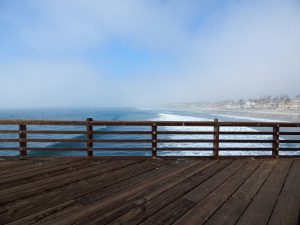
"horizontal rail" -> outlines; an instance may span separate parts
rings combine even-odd
[[[213,135],[214,133],[213,131],[209,132],[211,131],[158,131],[157,134],[166,135],[174,134],[177,135]]]
[[[281,140],[278,142],[283,143],[300,143],[300,140]]]
[[[280,135],[300,135],[300,132],[279,132]]]
[[[67,147],[24,147],[23,150],[42,151],[81,151],[85,151],[88,149],[84,148],[81,148],[77,147],[73,148]],[[93,147],[92,150],[97,151],[150,151],[153,149],[151,148],[101,148]],[[19,150],[19,148],[17,147],[0,147],[0,150],[4,150],[13,151]]]
[[[85,126],[89,124],[96,126],[151,126],[155,123],[158,126],[213,126],[215,122],[211,121],[94,121],[90,122],[84,121],[74,121],[52,120],[0,120],[0,125],[57,125],[80,126]],[[218,122],[218,126],[237,126],[260,127],[272,127],[278,125],[281,127],[300,127],[300,123],[284,122]]]
[[[222,143],[273,143],[273,141],[271,140],[266,140],[250,139],[246,140],[248,139],[220,139],[219,142]]]
[[[152,142],[152,140],[150,139],[93,139],[89,140],[83,139],[0,139],[0,142],[17,142],[21,141],[29,143],[30,142],[51,142],[68,143],[72,142],[77,143],[96,142],[136,142]]]
[[[23,131],[23,133],[28,134],[84,134],[82,135],[91,134],[140,134],[138,135],[146,134],[144,135],[149,134],[149,135],[153,132],[149,131],[93,131],[89,132],[87,131],[68,131],[42,130],[26,130],[28,131]],[[19,131],[17,130],[0,130],[0,133],[11,133],[11,134],[15,133],[19,133]]]
[[[212,151],[215,149],[213,148],[209,148],[201,147],[203,148],[191,147],[186,148],[188,147],[166,147],[164,148],[157,148],[158,151]]]
[[[17,130],[0,130],[0,133],[4,134],[8,134],[19,133],[19,131]]]
[[[149,135],[153,132],[149,131],[95,131],[91,132],[83,131],[70,131],[48,130],[28,130],[23,132],[23,133],[30,134],[146,134],[144,135],[149,134]],[[174,134],[183,135],[212,135],[215,133],[212,131],[157,131],[157,134],[166,135]],[[237,132],[239,131],[220,131],[219,134],[222,135],[271,135],[274,133],[272,132],[265,132],[253,131],[247,132],[243,131]],[[15,133],[17,134],[20,132],[17,130],[0,130],[0,133],[6,134],[11,134]],[[280,132],[280,135],[300,135],[300,132]]]
[[[236,131],[220,131],[219,134],[222,135],[273,135],[273,132],[264,132],[254,131],[248,132],[244,131],[240,132]]]
[[[87,122],[83,121],[71,121],[53,120],[0,120],[0,125],[65,125],[80,126],[84,126],[88,123]]]
[[[30,134],[88,134],[88,132],[86,131],[62,131],[46,130],[26,130],[28,131],[24,131],[23,133]]]
[[[150,139],[94,139],[90,140],[82,139],[0,139],[0,142],[19,142],[20,140],[26,142],[57,142],[66,143],[70,142],[79,143],[86,143],[87,141],[94,142],[147,142],[152,142],[152,140]],[[157,139],[157,142],[166,143],[176,142],[181,143],[179,142],[186,143],[212,143],[214,139]],[[246,139],[245,139],[220,139],[219,142],[222,143],[273,143],[273,141],[271,140]],[[284,143],[300,143],[300,140],[281,140],[277,142]]]
[[[157,142],[164,143],[213,143],[213,140],[207,139],[208,140],[202,139],[157,139]]]
[[[277,125],[281,127],[300,127],[300,123],[281,122],[219,122],[219,126],[225,126],[223,127],[230,126],[239,126],[244,127],[242,126],[253,127],[270,127],[277,126]]]
[[[90,124],[94,126],[152,126],[154,122],[155,123],[160,126],[208,126],[212,125],[212,122],[184,121],[159,121],[155,122],[149,121],[94,121],[90,122],[82,121],[71,121],[49,120],[0,120],[0,125],[54,125],[63,125],[84,126]]]
[[[21,149],[18,147],[0,147],[0,150],[3,151],[17,151]]]
[[[76,147],[75,148],[65,147],[25,147],[27,148],[22,148],[23,150],[42,151],[86,151],[86,148],[82,148]],[[165,148],[157,148],[157,151],[212,151],[215,149],[213,148],[209,148],[201,147],[203,148],[191,147],[187,147],[183,148],[179,147],[167,147]],[[97,148],[93,147],[92,150],[97,151],[150,151],[153,149],[151,148]],[[252,151],[272,151],[272,148],[252,148],[246,147],[248,148],[219,148],[219,151],[245,151],[243,152]],[[0,151],[18,151],[20,147],[0,147]],[[279,148],[280,151],[300,151],[300,148]]]
[[[280,151],[300,151],[300,148],[279,148]]]
[[[171,151],[177,152],[184,151],[207,151],[212,152],[212,157],[219,157],[219,151],[237,152],[237,151],[245,153],[252,151],[259,151],[266,152],[273,157],[279,157],[281,152],[293,151],[298,153],[300,140],[300,123],[272,122],[219,122],[218,120],[210,121],[95,121],[90,118],[84,121],[42,120],[0,120],[0,140],[0,151],[18,151],[21,157],[27,156],[27,151],[64,151],[68,152],[79,151],[86,152],[88,157],[93,156],[93,151],[118,151],[122,152],[135,151],[151,152],[152,157],[163,157],[157,153]],[[256,127],[258,131],[252,130],[241,130],[240,127]],[[1,143],[16,143],[20,146],[14,146],[10,144],[6,147]],[[110,130],[106,127],[112,126],[122,128]],[[9,129],[6,125],[16,125],[15,129]],[[43,129],[43,126],[51,126],[55,128]],[[226,143],[235,144],[230,147],[226,147]],[[62,143],[57,148],[53,143]],[[28,146],[28,143],[34,143],[32,147]],[[231,127],[230,130],[223,130],[227,127]],[[185,130],[177,130],[183,126]],[[289,129],[280,130],[280,128],[293,128]],[[241,144],[250,144],[245,147]],[[100,127],[105,126],[104,130]],[[176,130],[172,130],[173,126]]]
[[[260,147],[252,148],[251,147],[243,148],[234,147],[233,149],[233,147],[229,148],[230,147],[226,148],[222,147],[223,148],[219,148],[219,151],[246,151],[244,152],[251,151],[271,151],[274,149],[272,148],[264,148]]]

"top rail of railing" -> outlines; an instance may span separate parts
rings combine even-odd
[[[25,125],[65,125],[84,126],[88,124],[99,126],[107,125],[108,126],[152,126],[154,122],[158,126],[212,126],[216,123],[213,121],[112,121],[108,120],[102,121],[104,120],[98,121],[83,121],[77,120],[79,121],[51,120],[0,120],[0,125],[20,125],[24,124]],[[300,127],[300,123],[290,122],[231,122],[224,122],[218,121],[219,126],[242,126],[265,127],[270,127],[278,125],[281,127]]]

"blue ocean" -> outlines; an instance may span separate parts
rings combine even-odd
[[[202,112],[195,112],[165,109],[139,108],[104,108],[88,109],[4,109],[0,110],[0,120],[30,119],[35,120],[85,120],[88,118],[93,118],[93,120],[113,120],[148,121],[210,121],[216,119],[223,121],[238,121],[293,122],[296,121],[277,118],[264,118],[245,116],[240,116],[224,114],[216,112],[212,113]],[[108,147],[124,148],[137,147],[150,147],[151,143],[94,143],[94,147],[99,147],[103,148]],[[28,147],[68,147],[73,148],[80,147],[84,147],[84,143],[28,143]],[[69,155],[84,156],[86,152],[70,151],[28,151],[28,155]],[[85,135],[63,134],[65,135],[50,134],[28,134],[27,138],[54,138],[84,139]],[[94,135],[94,139],[150,139],[150,135],[102,135]],[[93,155],[149,155],[151,152],[141,151],[95,151]],[[210,143],[159,143],[159,148],[168,147],[212,147]],[[251,143],[221,143],[223,147],[249,147],[253,148],[258,147],[270,147],[271,144]],[[150,127],[131,127],[97,126],[94,130],[105,130],[109,131],[118,130],[150,130]],[[194,131],[212,131],[212,127],[163,127],[162,129],[173,131],[183,130]],[[177,152],[165,151],[158,154],[167,155],[209,155],[212,153],[208,151],[195,152],[187,151]],[[194,138],[211,139],[211,135],[195,135],[188,137],[185,135],[165,135],[163,139],[181,139]],[[224,131],[260,131],[264,128],[238,127],[225,127]],[[85,130],[85,127],[77,126],[56,126],[55,130]],[[0,155],[4,156],[11,155],[18,155],[19,151],[8,151],[2,150]],[[38,129],[53,130],[52,126],[39,126],[38,128],[32,124],[28,129]],[[5,143],[1,142],[0,147],[18,147],[18,143]],[[16,125],[1,125],[0,130],[17,129]],[[18,134],[1,134],[1,139],[8,138],[18,138]],[[228,155],[235,154],[242,155],[246,153],[242,152],[224,152],[219,155]],[[280,147],[300,147],[295,144],[284,144]],[[249,154],[265,154],[269,156],[270,152],[256,152],[254,151]],[[259,139],[272,139],[270,135],[261,136],[260,134]],[[253,139],[256,137],[244,135],[243,139]],[[227,138],[231,139],[236,137],[223,135],[221,138]],[[289,152],[284,153],[289,155]],[[235,138],[242,138],[240,136]]]

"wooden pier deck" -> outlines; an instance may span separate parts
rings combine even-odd
[[[185,224],[294,224],[299,224],[300,196],[300,159],[295,158],[261,159],[244,158],[246,159],[159,159],[155,160],[147,159],[118,160],[104,159],[50,159],[0,160],[0,224],[126,224],[161,225],[172,224],[178,225]]]

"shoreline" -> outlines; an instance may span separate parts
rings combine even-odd
[[[239,110],[233,109],[203,108],[199,108],[191,107],[193,108],[185,107],[178,107],[174,108],[171,108],[171,110],[178,110],[203,113],[208,113],[221,114],[235,116],[239,116],[258,117],[268,119],[272,119],[276,118],[281,119],[296,120],[300,120],[300,111],[293,111],[295,110],[290,111],[286,110],[287,111],[271,110],[247,110],[243,109]]]

